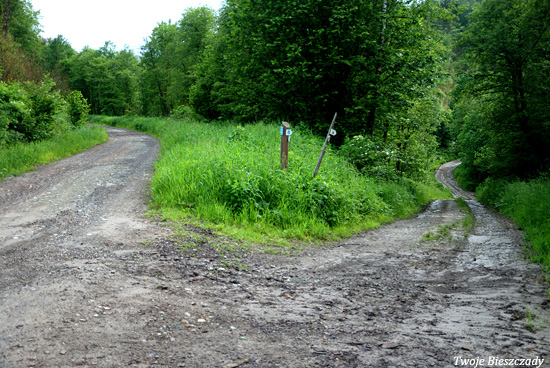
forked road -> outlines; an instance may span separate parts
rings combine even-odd
[[[483,360],[479,366],[498,366],[498,359],[526,359],[522,362],[550,367],[550,315],[548,300],[537,266],[525,263],[521,258],[520,233],[513,224],[481,206],[470,193],[462,193],[450,175],[457,162],[442,166],[437,176],[458,196],[465,197],[478,223],[468,235],[460,224],[465,215],[452,200],[436,201],[417,216],[380,227],[328,247],[307,247],[295,257],[254,254],[224,255],[210,244],[219,243],[231,244],[231,240],[188,226],[179,235],[197,244],[197,251],[180,251],[170,230],[146,219],[147,185],[159,145],[150,136],[109,127],[110,141],[81,154],[0,184],[0,367],[403,367],[452,367]]]

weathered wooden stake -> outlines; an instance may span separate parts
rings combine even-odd
[[[288,162],[289,142],[289,135],[287,135],[287,131],[290,129],[290,125],[286,122],[282,122],[281,133],[281,166],[282,170],[287,170],[288,168]]]
[[[333,126],[335,122],[337,116],[337,112],[335,114],[326,137],[326,139],[320,156],[315,169],[313,176],[314,179],[317,174],[321,164],[329,141],[330,141],[331,133],[333,129]]]

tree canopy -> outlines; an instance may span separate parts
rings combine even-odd
[[[550,168],[550,96],[548,87],[550,83],[549,65],[550,35],[550,2],[545,0],[485,0],[475,6],[469,17],[469,25],[460,38],[460,45],[465,55],[467,66],[458,85],[455,114],[460,131],[459,140],[464,149],[463,156],[468,166],[481,177],[514,175],[527,177]]]
[[[227,0],[219,13],[208,7],[187,8],[177,21],[157,23],[137,55],[130,49],[118,50],[109,40],[98,50],[87,48],[77,53],[62,35],[48,40],[40,38],[39,15],[28,0],[4,0],[0,5],[0,72],[3,81],[41,83],[47,74],[64,97],[77,89],[90,104],[93,114],[164,116],[183,115],[244,123],[262,120],[285,120],[323,136],[334,113],[338,113],[336,143],[358,167],[372,174],[394,172],[409,175],[427,170],[438,147],[461,158],[470,176],[478,182],[489,176],[532,176],[550,169],[549,85],[550,11],[549,0],[332,0],[277,1],[263,0]]]

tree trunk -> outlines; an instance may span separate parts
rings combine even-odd
[[[2,32],[6,40],[8,36],[9,26],[11,19],[11,0],[7,0],[6,3],[4,10],[3,8],[2,21],[3,21],[2,28]]]
[[[379,86],[377,85],[382,74],[383,62],[380,58],[380,50],[382,50],[386,42],[386,26],[387,4],[387,0],[382,0],[382,9],[381,13],[382,25],[379,41],[379,46],[377,52],[376,58],[378,64],[376,68],[376,81],[375,90],[373,94],[373,103],[369,110],[369,113],[367,117],[366,132],[373,137],[375,128],[377,115],[379,92],[378,90]]]

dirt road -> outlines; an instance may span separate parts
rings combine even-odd
[[[436,201],[415,218],[397,221],[330,246],[306,248],[295,257],[224,253],[210,244],[231,241],[199,229],[187,228],[183,238],[197,245],[196,250],[179,251],[170,229],[145,219],[147,185],[158,144],[149,136],[109,127],[110,142],[81,154],[0,184],[0,367],[378,367],[436,367],[475,366],[468,359],[485,359],[479,366],[505,366],[495,359],[528,359],[536,367],[545,358],[544,366],[550,366],[550,308],[538,267],[524,262],[521,257],[521,234],[513,224],[481,206],[470,193],[461,192],[450,175],[457,162],[443,166],[437,176],[459,196],[465,197],[478,223],[468,235],[460,224],[465,215],[453,200]]]

